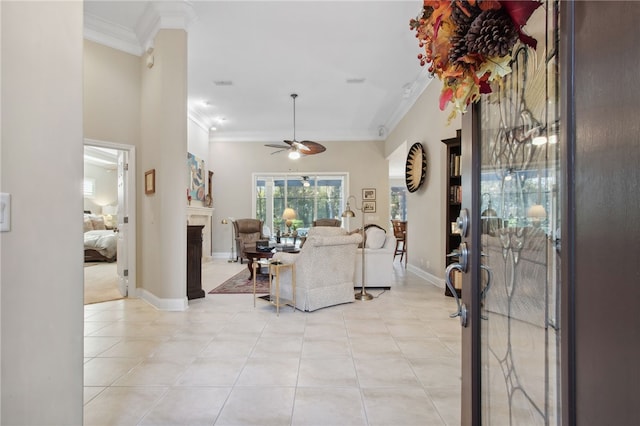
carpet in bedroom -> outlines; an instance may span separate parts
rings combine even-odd
[[[84,304],[89,304],[121,299],[122,297],[118,289],[117,266],[116,262],[111,263],[105,262],[91,262],[85,263],[84,272]]]
[[[245,269],[224,282],[219,286],[210,291],[209,294],[236,294],[253,293],[253,280],[249,278],[249,271]],[[268,275],[258,274],[256,278],[256,292],[261,294],[268,293],[269,286]]]

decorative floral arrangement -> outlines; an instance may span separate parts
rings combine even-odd
[[[418,54],[421,66],[429,64],[429,71],[444,83],[440,98],[440,109],[444,110],[448,103],[454,103],[454,108],[448,119],[454,118],[458,112],[464,113],[468,105],[479,100],[480,94],[491,93],[489,82],[503,77],[511,72],[510,64],[512,49],[518,40],[535,49],[537,43],[535,39],[523,33],[522,28],[535,10],[541,3],[535,0],[425,0],[421,16],[410,20],[410,28],[415,31],[421,47],[425,48],[425,54]]]

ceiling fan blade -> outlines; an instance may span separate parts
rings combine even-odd
[[[298,142],[294,140],[295,141],[287,140],[282,141],[290,146],[293,146]]]
[[[310,148],[305,145],[305,144],[294,140],[292,146],[294,147],[303,153],[310,151]]]
[[[286,145],[278,144],[265,144],[265,146],[273,148],[286,149],[290,149],[290,146]]]
[[[324,146],[316,142],[310,141],[304,140],[306,141],[298,142],[307,148],[302,151],[305,155],[309,155],[318,154],[323,152],[327,149]]]

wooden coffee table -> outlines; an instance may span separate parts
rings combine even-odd
[[[244,252],[249,261],[247,265],[248,269],[249,269],[250,275],[249,279],[253,279],[253,265],[254,261],[258,261],[260,259],[271,259],[274,254],[272,251],[262,251],[245,249]]]

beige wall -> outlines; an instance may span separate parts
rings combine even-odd
[[[83,32],[82,2],[2,2],[2,78],[1,191],[12,193],[11,231],[0,234],[1,256],[1,378],[1,423],[8,425],[78,425],[82,423],[83,405],[83,264],[82,217],[83,140],[82,128]]]
[[[85,138],[89,139],[133,145],[138,145],[140,137],[140,106],[141,75],[140,68],[141,58],[90,41],[84,40],[84,72],[83,76],[84,88],[83,104],[84,112],[84,121],[83,125]]]
[[[377,212],[366,216],[366,223],[375,223],[389,230],[389,205],[388,163],[384,155],[384,143],[380,141],[363,141],[361,142],[322,142],[327,148],[325,153],[304,157],[298,160],[290,160],[284,152],[271,155],[274,150],[264,146],[264,143],[251,143],[247,142],[233,143],[211,142],[209,162],[214,173],[213,182],[214,217],[213,242],[213,253],[230,253],[230,226],[220,224],[223,218],[232,217],[237,218],[252,217],[252,172],[285,172],[305,174],[316,172],[349,172],[349,195],[356,195],[358,207],[361,202],[361,188],[377,188]],[[352,219],[352,229],[361,225],[361,218]]]
[[[388,155],[401,144],[406,141],[409,147],[415,142],[421,142],[425,148],[427,159],[427,177],[422,187],[413,193],[408,193],[407,199],[408,223],[408,262],[415,272],[440,280],[444,279],[445,259],[445,246],[444,235],[446,223],[445,214],[446,193],[445,189],[446,169],[446,147],[440,140],[453,137],[461,126],[460,116],[447,125],[448,111],[444,112],[440,111],[438,102],[441,86],[440,81],[432,81],[427,87],[411,109],[387,138],[385,151]]]

